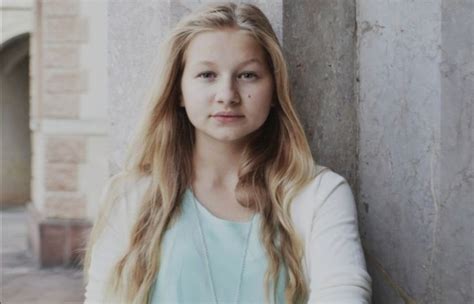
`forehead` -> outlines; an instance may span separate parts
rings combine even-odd
[[[217,64],[221,64],[225,63],[229,64],[242,62],[253,58],[258,59],[261,63],[265,63],[265,53],[263,49],[256,39],[247,32],[243,30],[233,29],[225,29],[200,33],[195,36],[191,41],[188,46],[185,53],[185,59],[186,65],[195,65],[207,61],[213,62]]]

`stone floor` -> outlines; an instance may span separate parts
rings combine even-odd
[[[31,254],[27,251],[27,232],[25,208],[19,207],[4,209],[0,211],[1,237],[0,241],[1,245],[0,258],[1,272],[0,283],[1,287],[0,302],[10,304],[62,304],[83,303],[84,299],[83,275],[81,270],[57,268],[40,269],[36,266]]]

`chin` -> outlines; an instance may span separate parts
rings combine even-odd
[[[237,143],[242,141],[246,139],[248,135],[249,134],[234,134],[232,135],[221,135],[213,136],[214,139],[221,142],[232,143]]]

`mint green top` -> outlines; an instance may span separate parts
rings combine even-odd
[[[179,303],[214,303],[206,266],[204,251],[196,216],[192,193],[188,188],[184,195],[182,203],[182,214],[172,227],[165,233],[162,245],[161,267],[151,293],[150,304]],[[225,220],[215,216],[196,199],[204,235],[207,246],[216,293],[219,303],[233,303],[239,279],[241,264],[247,235],[252,221],[240,222]],[[256,213],[252,228],[242,281],[239,303],[265,303],[264,275],[268,264],[263,245],[259,238],[261,215]],[[277,301],[271,298],[271,303],[284,303],[284,284],[286,276],[286,270],[282,266],[277,291]],[[270,298],[272,294],[270,289]]]

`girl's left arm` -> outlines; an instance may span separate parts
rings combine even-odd
[[[333,172],[323,174],[322,185],[324,194],[313,217],[309,248],[310,270],[310,288],[309,303],[327,304],[336,303],[358,304],[371,302],[371,278],[366,269],[366,265],[358,228],[357,212],[353,195],[350,186],[344,178]]]

